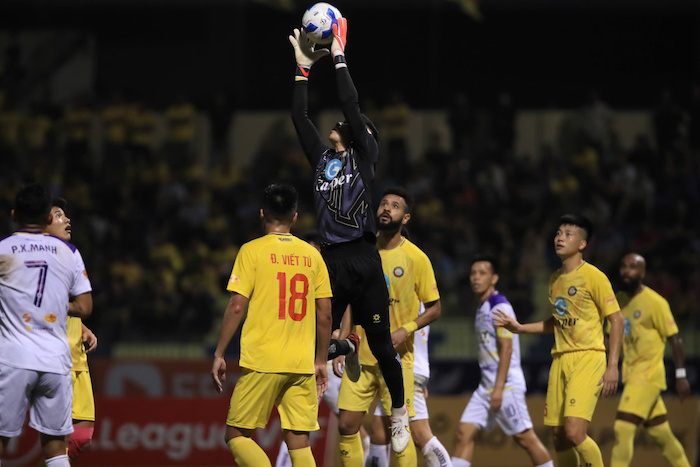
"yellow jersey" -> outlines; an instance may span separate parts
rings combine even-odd
[[[72,368],[73,371],[88,371],[87,355],[82,340],[82,320],[77,317],[68,316],[67,332],[73,365]]]
[[[603,322],[606,317],[620,309],[610,282],[606,275],[593,265],[584,262],[573,271],[565,274],[559,269],[551,275],[549,286],[549,300],[552,306],[552,313],[555,320],[554,332],[555,338],[555,344],[552,350],[552,356],[568,352],[586,350],[605,351],[603,331]]]
[[[228,291],[238,293],[249,299],[247,315],[241,331],[241,349],[239,366],[260,372],[279,373],[314,374],[314,365],[316,345],[316,316],[315,299],[330,298],[332,294],[327,268],[318,250],[291,234],[271,233],[243,245],[238,253],[227,287]]]
[[[417,318],[421,303],[432,303],[440,298],[432,265],[427,255],[414,244],[405,238],[399,245],[391,250],[379,249],[383,269],[389,290],[389,306],[390,328],[392,332]],[[397,352],[401,356],[403,368],[412,368],[414,357],[413,347],[414,341],[414,336],[412,332],[401,345],[397,347]],[[361,340],[360,361],[363,365],[373,366],[378,364],[369,347],[364,331],[358,326]]]
[[[664,355],[666,338],[679,332],[667,300],[650,288],[645,286],[640,292],[631,298],[627,293],[621,292],[616,295],[622,308],[621,313],[624,320],[622,382],[632,384],[648,384],[657,387],[661,390],[666,390],[666,377],[664,361]]]

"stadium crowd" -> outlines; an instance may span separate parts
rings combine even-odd
[[[668,298],[679,325],[700,326],[700,241],[696,234],[700,227],[695,208],[700,204],[700,84],[683,95],[674,96],[665,89],[653,110],[653,133],[638,135],[633,146],[624,148],[616,132],[612,109],[593,91],[578,113],[561,127],[559,144],[542,147],[539,154],[515,154],[515,108],[505,93],[490,108],[477,110],[488,115],[488,125],[478,124],[477,112],[462,93],[445,109],[451,129],[450,145],[436,132],[418,160],[409,159],[406,137],[411,108],[401,95],[393,95],[382,108],[365,107],[378,126],[384,154],[378,169],[375,199],[388,184],[403,184],[415,195],[417,214],[409,233],[433,261],[443,299],[444,316],[472,315],[471,296],[467,281],[471,256],[487,250],[497,255],[504,272],[498,287],[506,292],[524,322],[546,314],[546,290],[549,273],[559,265],[550,244],[557,219],[567,211],[589,215],[597,229],[588,258],[616,282],[618,259],[631,248],[649,260],[647,284]],[[0,181],[0,209],[9,214],[17,188],[29,178],[50,184],[55,194],[68,200],[67,214],[73,221],[73,240],[82,250],[94,289],[95,313],[88,324],[101,338],[101,353],[117,342],[202,341],[224,309],[226,283],[240,244],[260,234],[257,194],[273,179],[294,183],[302,198],[297,234],[314,229],[310,169],[293,134],[271,129],[272,138],[265,138],[250,166],[237,165],[235,157],[224,152],[230,108],[206,108],[212,124],[214,153],[207,165],[191,151],[197,108],[181,95],[163,110],[168,130],[164,145],[152,152],[156,113],[143,101],[115,96],[101,107],[77,99],[66,109],[56,109],[40,101],[21,111],[5,98],[0,99],[0,157],[4,162]],[[88,145],[92,121],[96,114],[101,122],[102,158],[98,161]],[[0,232],[4,237],[13,230],[9,216],[1,216]]]

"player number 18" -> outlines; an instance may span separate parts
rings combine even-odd
[[[289,285],[289,301],[287,306],[287,284],[286,273],[282,272],[278,272],[277,277],[279,284],[279,310],[278,319],[285,319],[288,310],[289,317],[295,321],[300,321],[306,316],[307,310],[307,297],[309,289],[309,284],[308,279],[304,274],[298,273],[291,278]],[[301,310],[297,313],[295,303],[297,300],[301,300]],[[302,283],[302,290],[299,292],[299,283]]]

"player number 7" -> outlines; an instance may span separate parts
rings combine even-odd
[[[33,302],[36,307],[41,307],[44,290],[47,277],[48,265],[45,261],[41,260],[35,261],[25,261],[25,266],[29,268],[40,268],[39,277],[36,291]]]

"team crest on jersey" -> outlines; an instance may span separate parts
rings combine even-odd
[[[641,316],[641,312],[640,310],[636,310],[633,315],[635,317],[633,318],[639,319]]]
[[[31,319],[31,315],[28,313],[24,313],[22,316],[23,321],[25,322],[29,322]]]
[[[557,297],[557,298],[554,303],[554,307],[556,314],[560,317],[565,317],[566,315],[567,307],[565,299],[561,297]]]
[[[396,267],[395,269],[394,267],[393,274],[397,277],[402,277],[404,274],[404,269],[400,267]]]
[[[337,176],[340,171],[342,167],[342,162],[338,159],[331,159],[326,165],[324,172],[325,177],[329,181],[333,180]]]
[[[568,290],[568,294],[571,296],[574,296],[577,292],[577,290],[575,286],[571,286]]]
[[[624,318],[624,329],[623,333],[626,337],[627,336],[631,334],[631,321],[628,319],[630,318]]]
[[[52,323],[56,322],[57,318],[58,317],[54,314],[51,313],[46,315],[45,316],[44,318],[47,322]]]

